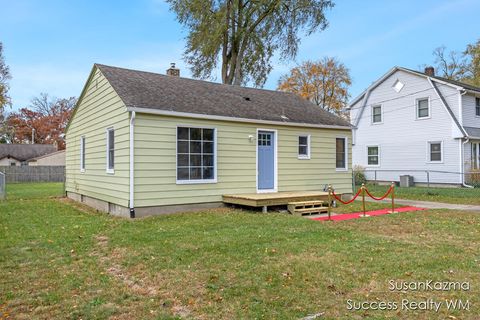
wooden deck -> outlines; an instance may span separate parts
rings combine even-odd
[[[295,202],[319,200],[328,200],[328,193],[319,191],[317,192],[308,191],[306,192],[287,192],[265,193],[237,194],[231,194],[223,195],[223,201],[224,203],[241,205],[255,207],[262,207],[282,205],[287,205],[288,203]]]

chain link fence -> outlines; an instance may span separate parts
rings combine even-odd
[[[432,170],[415,170],[411,169],[397,170],[375,169],[365,168],[354,168],[353,173],[353,178],[354,190],[363,183],[380,184],[389,184],[392,182],[398,183],[401,187],[400,181],[402,176],[405,181],[409,181],[412,187],[439,188],[447,188],[462,187],[476,189],[480,197],[480,171],[461,172]]]
[[[6,183],[5,174],[2,172],[0,172],[0,200],[5,200],[6,196]]]

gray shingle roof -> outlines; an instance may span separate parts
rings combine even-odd
[[[478,87],[462,82],[445,78],[444,77],[436,76],[429,76],[432,78],[440,80],[463,88],[468,90],[480,92],[480,87]],[[406,68],[402,68],[418,74],[424,76],[428,76],[423,72],[411,69]]]
[[[14,158],[20,161],[25,161],[37,157],[52,153],[58,151],[54,145],[36,144],[0,144],[0,159],[7,157]]]
[[[468,127],[464,127],[469,137],[471,137],[480,138],[480,128]]]
[[[147,108],[159,110],[218,116],[293,123],[340,126],[351,126],[347,121],[324,110],[310,102],[291,93],[234,86],[198,80],[127,69],[96,64],[115,90],[127,107]]]

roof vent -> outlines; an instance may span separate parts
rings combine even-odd
[[[175,63],[171,63],[171,65],[169,69],[167,69],[166,74],[171,76],[175,76],[179,77],[180,75],[180,69],[176,68],[176,67]]]
[[[243,99],[247,101],[251,101],[250,97],[243,97]]]
[[[287,116],[283,115],[281,115],[281,118],[284,120],[289,120],[289,118]]]

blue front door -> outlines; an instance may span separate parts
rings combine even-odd
[[[274,143],[275,141],[274,136],[274,132],[263,131],[259,131],[257,139],[258,149],[258,190],[270,190],[274,189],[274,179],[275,175],[274,168]]]

